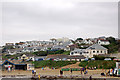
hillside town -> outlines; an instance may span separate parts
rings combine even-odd
[[[42,68],[42,69],[47,66],[51,67],[48,64],[43,66],[41,65],[47,62],[43,62],[42,64],[42,61],[54,61],[58,62],[63,61],[63,67],[64,66],[69,64],[69,62],[76,63],[80,62],[80,64],[78,65],[84,66],[82,62],[92,60],[97,60],[95,61],[103,60],[107,60],[107,61],[112,60],[116,60],[119,62],[115,64],[117,65],[116,66],[119,70],[119,65],[117,64],[120,64],[119,60],[117,60],[120,56],[119,54],[120,50],[120,39],[119,39],[112,37],[106,37],[102,36],[104,37],[92,38],[85,39],[79,38],[78,38],[75,40],[70,39],[65,37],[56,39],[57,38],[53,38],[47,41],[28,41],[16,43],[7,43],[3,46],[0,47],[2,59],[1,64],[3,72],[4,71],[21,70],[28,70],[26,71],[34,70],[38,68]],[[51,68],[60,68],[60,66],[58,65],[53,67]],[[107,66],[107,68],[112,68],[113,66],[112,64],[111,66]],[[87,69],[91,69],[93,68],[87,67],[87,64],[86,67]],[[103,58],[102,60],[100,57],[101,55]],[[68,61],[66,64],[64,61]],[[99,70],[99,66],[95,68],[98,68]],[[64,71],[64,67],[62,70]],[[54,63],[53,65],[55,65]],[[93,67],[95,67],[94,65]],[[116,55],[117,54],[119,55]],[[75,69],[75,66],[74,67]]]

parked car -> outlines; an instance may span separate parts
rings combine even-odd
[[[110,58],[106,58],[103,60],[107,60],[107,61],[112,59]]]
[[[68,59],[66,58],[61,59],[64,61],[65,61]]]
[[[95,60],[95,58],[91,58],[91,60]]]
[[[55,59],[49,58],[45,59],[48,60],[52,60],[53,61]]]
[[[86,61],[88,61],[88,58],[83,59]]]

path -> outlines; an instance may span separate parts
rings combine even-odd
[[[60,68],[82,68],[79,66],[80,62],[75,63],[77,64],[71,64]]]

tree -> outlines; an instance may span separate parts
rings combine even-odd
[[[105,39],[107,40],[111,43],[115,44],[116,42],[115,38],[113,37],[109,37]]]
[[[36,55],[39,56],[47,56],[47,52],[45,51],[40,51],[32,53]]]
[[[84,40],[82,38],[78,38],[75,40]]]

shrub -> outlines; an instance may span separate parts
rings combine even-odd
[[[115,68],[115,64],[116,66],[115,61],[107,61],[101,60],[97,60],[95,61],[82,61],[79,65],[79,66],[86,67],[87,65],[87,69],[89,67],[95,67],[96,65],[97,69],[106,69]]]
[[[33,62],[35,66],[35,68],[36,68],[48,67],[53,68],[51,67],[58,68],[71,64],[75,64],[77,62],[75,61],[57,61],[47,60],[45,61],[37,61]]]

